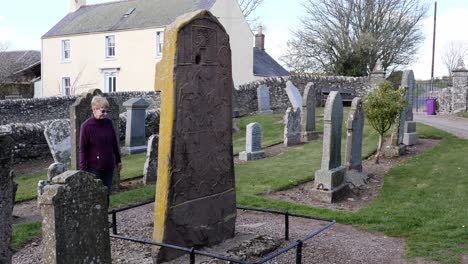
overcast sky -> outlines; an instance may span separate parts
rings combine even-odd
[[[0,0],[0,41],[6,41],[10,43],[9,50],[16,50],[33,49],[40,50],[41,46],[40,38],[62,18],[69,12],[69,0]],[[256,13],[265,28],[265,47],[267,52],[277,60],[287,50],[286,41],[291,37],[290,30],[300,26],[299,19],[303,14],[301,4],[304,0],[264,0],[263,4],[259,7]],[[436,37],[435,76],[441,76],[447,74],[440,60],[440,53],[444,46],[451,41],[459,41],[468,43],[468,0],[443,0],[438,2],[437,32]],[[427,18],[422,22],[426,39],[416,56],[417,60],[409,67],[414,70],[417,79],[430,78],[431,66],[432,32],[433,24],[433,1],[429,1],[432,5]],[[88,4],[107,2],[110,0],[87,0]]]

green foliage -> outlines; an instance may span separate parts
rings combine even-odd
[[[403,71],[394,71],[385,79],[388,81],[392,83],[394,88],[394,89],[398,89],[398,87],[400,87],[402,79]]]
[[[366,96],[363,103],[364,111],[367,120],[376,131],[382,136],[389,130],[404,107],[404,91],[402,88],[395,90],[392,83],[388,81],[385,81],[380,84],[378,88],[373,91]]]

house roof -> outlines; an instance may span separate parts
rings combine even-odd
[[[131,29],[138,29],[159,27],[163,27],[173,22],[175,18],[185,13],[194,11],[200,9],[210,9],[217,0],[125,0],[93,5],[84,5],[74,12],[69,13],[42,37],[43,38],[88,33],[112,31]]]
[[[265,51],[256,47],[254,47],[254,75],[259,76],[265,77],[282,76],[290,76],[289,72],[285,69]]]
[[[0,52],[0,78],[5,79],[11,77],[13,74],[17,74],[24,70],[28,69],[35,65],[40,64],[41,60],[41,55],[40,51],[32,50],[27,50],[23,51],[14,51]]]

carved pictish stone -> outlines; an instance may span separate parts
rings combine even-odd
[[[67,120],[60,119],[62,120],[56,120],[52,122],[45,128],[44,133],[47,142],[53,158],[56,163],[70,164],[71,160],[71,156],[70,149],[71,151],[70,142],[71,139],[70,134],[70,122]]]
[[[313,197],[318,200],[329,203],[333,202],[340,198],[349,188],[345,181],[345,176],[346,168],[341,165],[341,135],[343,116],[343,109],[342,100],[339,92],[331,91],[326,102],[324,113],[323,151],[322,156],[321,169],[315,172],[314,187],[312,191]]]
[[[308,82],[304,90],[304,94],[302,98],[302,141],[307,142],[318,138],[318,134],[315,130],[315,106],[316,102],[314,84],[310,82]]]
[[[38,197],[38,201],[42,216],[42,246],[43,256],[42,260],[44,264],[61,263],[111,263],[111,251],[108,225],[106,187],[90,173],[78,171],[68,171],[53,178],[51,183],[43,187],[42,195]]]
[[[260,123],[255,122],[247,125],[246,130],[246,150],[239,153],[239,159],[245,161],[262,159],[266,156],[261,146],[261,135],[262,131]]]
[[[179,16],[172,24],[166,27],[164,47],[162,60],[158,63],[155,87],[161,88],[161,109],[158,162],[158,176],[156,190],[154,232],[153,237],[154,241],[187,247],[212,245],[234,236],[236,215],[235,182],[234,178],[232,148],[232,93],[233,85],[231,67],[231,52],[228,35],[217,19],[205,9]],[[183,252],[166,248],[160,248],[154,250],[153,259],[157,263],[180,256]]]
[[[284,146],[287,146],[285,147],[296,145],[301,143],[301,112],[300,108],[294,107],[288,107],[288,108],[285,114],[284,121],[285,119],[284,136]]]
[[[12,259],[12,253],[10,247],[12,233],[13,215],[13,210],[17,185],[14,181],[14,175],[11,170],[12,162],[12,153],[14,142],[11,137],[0,133],[0,238],[0,263],[10,264]]]
[[[270,98],[269,87],[264,84],[261,84],[257,89],[258,110],[258,114],[271,114],[273,113],[271,109],[270,108]]]
[[[145,129],[145,124],[146,110],[150,104],[142,98],[132,98],[123,103],[123,105],[127,110],[127,117],[126,128],[125,143],[124,152],[130,154],[135,154],[143,152],[147,150],[146,144]]]
[[[157,179],[157,170],[158,166],[157,162],[158,156],[158,148],[159,136],[157,135],[151,135],[149,139],[148,138],[148,143],[146,159],[144,166],[143,175],[143,181],[145,185],[152,184],[156,183]]]
[[[301,111],[302,105],[302,97],[299,91],[295,85],[290,81],[287,81],[286,86],[286,92],[291,104],[293,108],[299,108],[299,111]]]

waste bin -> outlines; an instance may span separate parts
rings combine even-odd
[[[430,97],[426,99],[426,111],[427,115],[435,115],[436,113],[436,98],[432,98]]]

